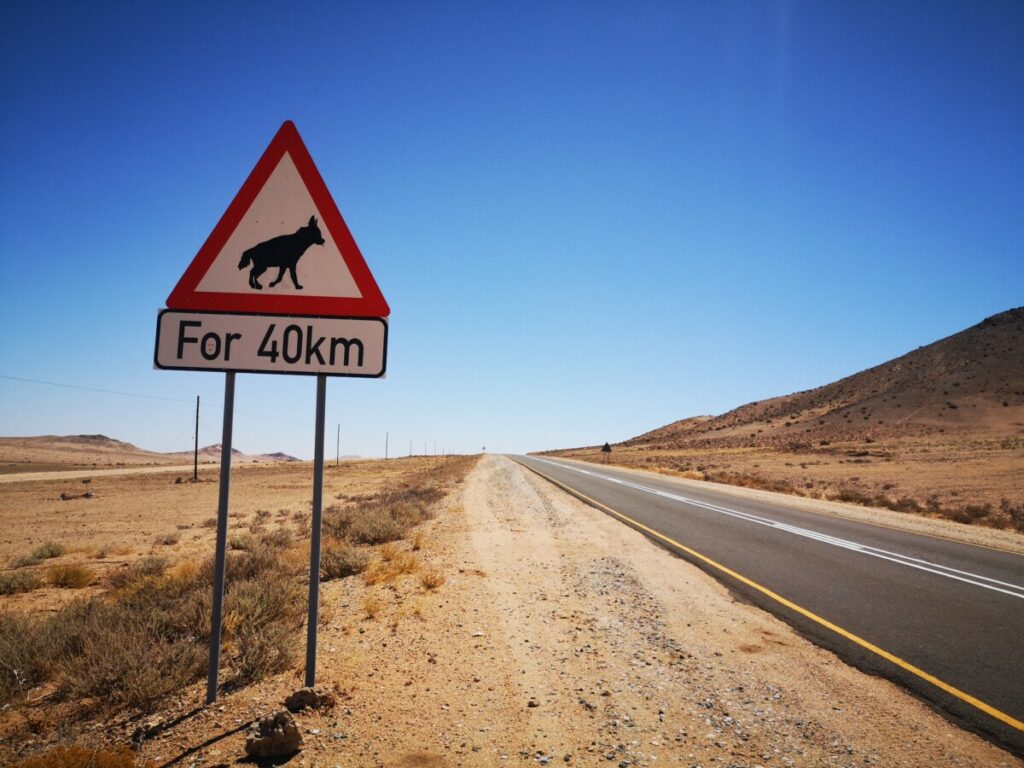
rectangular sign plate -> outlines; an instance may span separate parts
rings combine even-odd
[[[179,311],[166,309],[159,312],[154,360],[156,368],[167,369],[201,370],[381,378],[385,375],[388,325],[383,318],[335,318]]]

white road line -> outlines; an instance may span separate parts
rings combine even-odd
[[[546,459],[531,457],[538,461],[661,497],[698,507],[834,546],[973,585],[1018,598],[1024,599],[1024,586],[1002,581],[894,552],[825,534],[790,524],[695,499],[581,468]]]

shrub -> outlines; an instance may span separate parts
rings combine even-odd
[[[992,505],[987,503],[985,504],[970,504],[950,512],[950,517],[955,521],[963,523],[974,523],[988,516],[992,511]]]
[[[170,546],[176,545],[180,540],[180,533],[172,533],[169,534],[158,536],[155,543],[159,545]]]
[[[339,578],[343,578],[361,573],[365,570],[369,561],[369,555],[364,551],[343,543],[336,545],[330,545],[323,551],[321,559],[321,580],[326,581]]]
[[[1024,502],[1012,502],[1008,499],[1001,499],[1000,507],[1001,511],[1009,517],[1013,527],[1020,532],[1024,532]]]
[[[67,645],[72,652],[59,657],[57,673],[59,690],[66,696],[77,699],[91,698],[148,711],[164,696],[197,678],[205,669],[206,655],[202,646],[189,637],[168,637],[159,613],[139,611],[124,603],[114,603],[92,600],[74,604],[66,614],[70,639]]]
[[[66,550],[64,546],[53,542],[49,542],[38,547],[28,555],[17,559],[13,562],[14,567],[19,568],[38,564],[42,560],[55,558],[64,554]]]
[[[229,549],[237,551],[246,551],[251,550],[256,544],[256,538],[250,534],[242,534],[233,536],[228,539],[228,545]]]
[[[233,673],[232,684],[243,685],[288,668],[293,660],[294,635],[301,625],[305,613],[299,587],[293,580],[282,581],[280,572],[275,573],[268,570],[228,590],[225,601],[225,639],[228,652],[227,659]]]
[[[10,572],[0,574],[0,595],[9,595],[18,593],[22,593],[34,590],[42,585],[42,579],[35,573],[21,571],[23,572]]]
[[[356,543],[369,544],[379,544],[401,539],[405,534],[407,526],[397,520],[384,507],[372,510],[366,510],[352,521],[348,531],[348,538]]]
[[[50,559],[58,557],[65,553],[66,549],[63,545],[51,542],[42,545],[33,551],[31,557],[37,560]]]
[[[51,584],[60,588],[77,589],[87,586],[93,582],[95,575],[91,569],[79,564],[63,564],[53,566],[47,570],[46,578]]]
[[[112,574],[109,579],[111,586],[117,589],[127,589],[137,586],[146,579],[161,576],[167,568],[167,559],[156,555],[149,555],[127,567],[119,569]]]
[[[266,533],[261,536],[261,541],[264,545],[272,547],[285,548],[289,546],[293,543],[294,539],[293,535],[290,530],[282,527],[271,532]]]
[[[212,557],[200,567],[188,562],[169,571],[163,558],[149,557],[120,572],[114,581],[120,586],[110,596],[74,600],[49,618],[0,617],[0,704],[12,702],[37,685],[53,681],[58,696],[81,701],[98,708],[127,707],[145,711],[154,709],[162,698],[204,675],[210,627],[213,566]],[[229,554],[229,577],[225,603],[225,665],[234,672],[233,682],[239,685],[291,664],[291,648],[303,617],[303,604],[295,570],[288,567],[279,550],[260,545],[251,552]]]
[[[45,622],[32,616],[4,613],[0,617],[0,702],[7,703],[20,698],[33,688],[49,678],[52,666],[48,653],[49,647],[43,643]]]

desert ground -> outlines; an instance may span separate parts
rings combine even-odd
[[[17,476],[48,471],[63,472],[74,470],[85,472],[129,473],[129,469],[141,469],[157,466],[177,468],[181,471],[192,470],[195,458],[194,451],[163,453],[145,450],[101,434],[88,435],[13,437],[0,437],[0,483],[9,475]],[[236,449],[232,451],[234,464],[273,463],[294,459],[283,454],[263,455],[248,455]],[[220,445],[210,445],[198,449],[198,464],[203,465],[219,465],[221,453]]]
[[[430,498],[430,512],[398,539],[382,544],[336,544],[366,556],[368,566],[322,584],[317,683],[338,698],[334,707],[296,714],[304,745],[289,766],[489,766],[509,764],[744,766],[1014,766],[1021,761],[947,720],[887,681],[862,674],[795,634],[785,623],[736,600],[710,577],[502,456],[357,461],[326,468],[325,497],[333,530],[351,538],[354,515],[396,492]],[[303,627],[311,470],[308,463],[241,467],[233,476],[231,530],[239,558],[256,552],[253,539],[273,540],[288,571],[274,572],[278,591],[290,589],[298,610],[283,634],[287,663],[239,682],[235,667],[246,661],[229,646],[242,640],[228,631],[224,690],[215,705],[203,708],[204,676],[193,672],[174,688],[140,706],[75,696],[75,668],[11,697],[0,715],[0,762],[9,763],[71,744],[104,749],[128,748],[135,765],[227,766],[243,763],[247,727],[302,685]],[[208,468],[199,483],[176,482],[175,473],[26,480],[0,485],[0,505],[5,531],[0,547],[6,574],[33,570],[41,575],[39,587],[3,597],[3,616],[48,616],[83,598],[113,601],[182,582],[213,549],[217,470]],[[77,589],[48,585],[45,573],[56,564],[79,564],[94,573],[92,583]],[[168,575],[132,581],[124,576],[158,557]],[[63,553],[14,567],[49,542]],[[955,536],[966,527],[935,519]]]

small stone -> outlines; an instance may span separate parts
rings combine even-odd
[[[336,701],[334,694],[329,691],[325,692],[311,687],[306,687],[296,691],[288,696],[283,702],[285,707],[292,712],[298,712],[308,708],[317,709],[334,707]]]
[[[540,706],[539,702],[536,699],[532,698],[528,701],[527,706],[529,708],[535,708]]]
[[[259,759],[289,756],[299,751],[302,746],[301,735],[290,713],[283,709],[257,721],[253,732],[248,735],[245,744],[245,752],[248,757]]]

